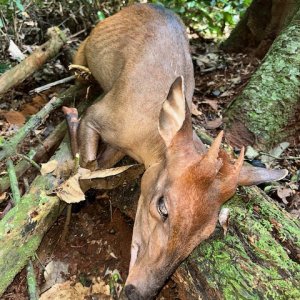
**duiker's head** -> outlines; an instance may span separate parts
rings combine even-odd
[[[221,205],[233,195],[239,183],[246,185],[282,178],[287,174],[284,170],[268,171],[264,169],[252,168],[250,172],[243,170],[243,149],[238,160],[233,164],[227,155],[220,147],[223,133],[221,132],[207,152],[199,153],[194,146],[190,114],[184,97],[183,80],[179,76],[171,87],[169,94],[161,110],[159,122],[159,131],[166,145],[166,153],[165,160],[148,168],[142,177],[141,192],[134,227],[132,243],[130,269],[125,288],[125,293],[129,299],[152,299],[175,269],[191,252],[199,243],[209,237],[215,229]]]

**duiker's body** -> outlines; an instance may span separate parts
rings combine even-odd
[[[106,94],[103,100],[97,106],[97,112],[94,116],[95,120],[95,130],[101,132],[101,137],[103,141],[129,155],[139,162],[148,166],[163,159],[165,145],[158,131],[158,119],[162,104],[168,95],[170,87],[177,77],[183,76],[185,84],[185,95],[187,103],[191,105],[194,88],[194,80],[192,60],[189,51],[189,46],[184,27],[179,18],[169,11],[159,6],[149,5],[134,5],[107,19],[94,29],[79,51],[75,59],[75,64],[87,65],[95,78],[104,90]],[[80,143],[92,148],[90,137],[81,135],[81,139],[88,139]],[[92,161],[96,157],[88,157],[87,161]],[[96,109],[93,106],[90,110]],[[116,132],[118,137],[116,141]]]
[[[79,49],[74,63],[87,66],[106,93],[102,100],[90,107],[80,123],[79,136],[81,164],[93,168],[109,166],[125,153],[145,165],[146,170],[142,178],[141,191],[134,227],[132,243],[130,269],[125,288],[125,292],[129,299],[152,299],[181,261],[186,258],[193,249],[213,232],[221,205],[233,195],[238,184],[250,184],[282,178],[287,174],[281,170],[249,169],[243,168],[243,149],[237,163],[233,165],[226,153],[219,149],[222,138],[222,133],[218,136],[209,150],[193,135],[191,120],[189,111],[194,87],[193,68],[184,26],[174,14],[160,7],[139,4],[129,7],[98,24]]]

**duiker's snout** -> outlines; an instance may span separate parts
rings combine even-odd
[[[128,300],[140,300],[145,299],[139,292],[137,288],[134,285],[130,284],[128,285],[126,285],[124,289],[125,294]]]

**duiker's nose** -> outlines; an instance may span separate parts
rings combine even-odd
[[[131,284],[125,286],[124,290],[126,297],[130,300],[144,300],[145,298],[140,294],[135,286]]]

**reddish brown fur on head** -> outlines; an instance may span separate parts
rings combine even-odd
[[[208,151],[199,153],[196,149],[193,138],[190,114],[184,98],[183,80],[180,76],[173,84],[167,99],[163,105],[160,116],[159,125],[159,131],[166,144],[165,160],[148,168],[143,176],[140,196],[133,234],[131,259],[129,276],[126,282],[125,291],[129,299],[152,299],[162,286],[167,277],[171,275],[180,262],[185,259],[198,244],[210,236],[215,229],[221,205],[225,202],[234,194],[239,181],[248,185],[260,178],[260,182],[282,178],[287,173],[283,170],[279,171],[250,172],[251,176],[241,178],[244,153],[244,148],[235,164],[224,150],[220,150],[223,132],[219,134]]]

